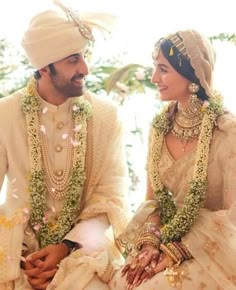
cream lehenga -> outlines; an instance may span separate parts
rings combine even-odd
[[[182,289],[187,290],[192,289],[231,290],[236,289],[236,276],[234,268],[235,263],[234,258],[236,254],[236,170],[236,150],[234,145],[236,141],[236,120],[230,113],[224,113],[219,96],[212,90],[211,75],[214,62],[214,55],[207,43],[197,32],[190,30],[180,32],[182,43],[194,69],[196,74],[209,97],[209,102],[205,102],[202,107],[203,115],[201,122],[198,144],[196,150],[186,154],[178,160],[174,160],[169,151],[164,140],[166,134],[171,130],[172,126],[168,122],[167,113],[172,104],[168,106],[154,119],[149,142],[148,171],[150,182],[155,195],[155,200],[144,202],[140,207],[124,233],[117,240],[130,256],[135,255],[137,249],[136,245],[148,217],[156,208],[160,208],[162,220],[161,235],[161,242],[166,245],[170,242],[180,239],[187,248],[192,257],[191,259],[184,259],[163,271],[155,275],[150,279],[134,289]],[[110,284],[110,289],[126,289],[126,281],[119,270],[113,278]],[[149,242],[155,244],[155,238]]]

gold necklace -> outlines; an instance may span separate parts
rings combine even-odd
[[[201,130],[201,126],[202,120],[204,115],[202,111],[202,104],[200,100],[193,99],[190,103],[190,105],[186,108],[181,107],[178,103],[178,110],[173,121],[171,132],[180,140],[182,144],[185,144],[184,148],[185,146],[186,148],[186,143],[195,139],[199,136]]]

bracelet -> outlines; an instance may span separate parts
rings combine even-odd
[[[184,261],[185,259],[185,257],[182,253],[176,246],[174,243],[168,243],[167,246],[171,251],[178,259],[179,264],[180,263]]]
[[[168,247],[163,244],[160,245],[160,250],[172,259],[175,263],[179,263],[180,262],[179,260],[175,255]]]
[[[184,243],[180,242],[179,245],[184,252],[186,257],[186,259],[192,259],[193,257],[191,253],[188,249],[187,247]]]
[[[150,233],[146,233],[148,234],[141,235],[137,240],[134,246],[137,251],[139,251],[141,250],[143,245],[146,244],[152,245],[153,246],[157,248],[158,250],[159,248],[161,243],[159,239],[158,239],[156,235]]]

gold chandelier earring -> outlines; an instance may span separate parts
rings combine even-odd
[[[202,101],[198,98],[197,94],[200,88],[201,87],[197,84],[193,82],[188,84],[188,90],[190,94],[189,101],[189,105],[186,109],[190,114],[191,115],[195,115],[196,113],[200,113],[202,105]]]
[[[202,101],[198,98],[197,93],[200,87],[197,83],[191,83],[187,86],[190,93],[189,104],[186,108],[179,106],[173,122],[172,132],[181,142],[183,146],[182,150],[185,151],[185,147],[187,143],[192,141],[198,137],[200,133],[201,124],[203,116],[202,109],[201,111],[202,105]]]
[[[197,94],[198,90],[199,92],[200,87],[199,85],[193,82],[188,85],[188,90],[190,94],[190,104],[193,104],[197,102],[195,101],[199,101]]]

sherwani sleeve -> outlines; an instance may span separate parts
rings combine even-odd
[[[119,234],[126,224],[127,222],[127,186],[128,182],[125,152],[124,137],[124,130],[123,123],[116,116],[115,120],[110,119],[111,124],[105,124],[106,128],[101,126],[95,135],[94,144],[94,155],[92,176],[87,190],[91,192],[86,193],[85,206],[80,216],[79,223],[67,234],[65,238],[76,241],[81,242],[85,250],[90,252],[104,246],[108,242],[106,234],[110,225],[115,235]],[[96,134],[100,135],[96,139]],[[95,168],[97,172],[93,172]]]

